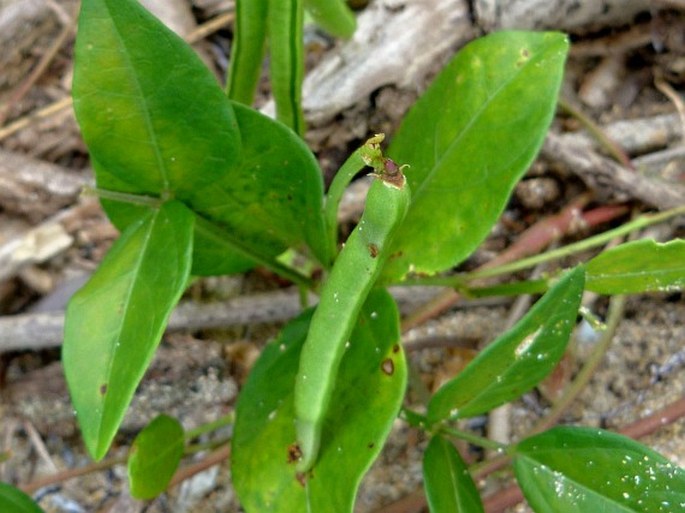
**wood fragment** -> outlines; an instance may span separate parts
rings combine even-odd
[[[661,114],[650,117],[616,121],[601,127],[603,132],[612,140],[618,144],[627,152],[634,155],[646,153],[678,141],[683,135],[683,131],[678,114]],[[596,147],[596,141],[584,131],[569,133],[565,133],[557,136],[566,144],[578,144]]]
[[[357,18],[358,27],[352,39],[343,43],[324,58],[314,70],[306,76],[303,86],[303,106],[307,120],[314,124],[323,124],[341,112],[368,98],[372,92],[386,85],[414,88],[422,87],[427,73],[438,62],[444,61],[455,48],[463,45],[475,36],[466,0],[407,0],[400,5],[390,0],[377,0],[368,6]]]
[[[558,134],[550,132],[545,141],[541,153],[545,158],[563,163],[604,201],[625,201],[637,199],[650,206],[662,210],[676,207],[685,204],[685,187],[681,185],[661,182],[653,180],[625,168],[609,158],[601,156],[589,146],[562,139]]]
[[[0,205],[5,211],[20,215],[35,223],[42,220],[66,206],[74,203],[84,186],[92,181],[86,178],[84,174],[79,174],[57,165],[25,156],[21,154],[0,149]]]
[[[474,9],[477,22],[488,32],[500,29],[552,29],[566,31],[575,31],[629,24],[638,13],[650,11],[650,0],[604,0],[600,2],[595,0],[474,0]]]
[[[60,223],[52,219],[37,226],[21,236],[12,239],[0,246],[0,282],[13,276],[26,266],[46,261],[70,247],[73,240]]]
[[[227,301],[200,304],[190,301],[181,303],[172,314],[168,327],[169,332],[188,330],[197,330],[288,321],[300,313],[299,290],[289,289],[238,297]],[[62,343],[64,320],[64,311],[43,312],[0,317],[0,353],[15,350],[35,350],[58,346]],[[409,289],[405,287],[392,288],[393,294],[399,302],[401,310],[406,311],[411,309],[420,302],[424,302],[443,289],[436,287],[413,287]],[[317,298],[310,296],[310,304],[315,304]]]

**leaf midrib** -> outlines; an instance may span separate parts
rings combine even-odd
[[[474,115],[438,158],[437,153],[437,142],[438,122],[434,127],[434,164],[426,177],[413,192],[414,199],[418,199],[422,195],[428,183],[432,181],[433,177],[442,166],[443,162],[447,157],[461,141],[471,130],[484,111],[495,101],[502,91],[518,78],[531,65],[535,62],[542,59],[546,52],[543,51],[527,61],[527,63],[519,69],[515,71],[510,78],[502,83],[481,106]]]
[[[119,41],[120,47],[123,49],[122,56],[127,65],[126,71],[132,81],[137,93],[134,97],[142,114],[142,117],[154,152],[158,167],[162,180],[162,190],[169,190],[170,186],[169,173],[161,153],[159,143],[153,126],[151,114],[146,105],[144,91],[140,82],[133,63],[130,58],[129,48],[126,44],[126,40],[122,35],[116,15],[119,10],[110,8],[109,1],[105,0],[104,4],[109,14],[116,35]]]
[[[115,361],[121,352],[116,350],[116,341],[120,341],[122,332],[126,329],[128,316],[130,311],[128,307],[137,284],[142,265],[149,248],[149,244],[155,224],[160,213],[160,210],[153,210],[148,221],[144,220],[142,224],[148,224],[136,259],[133,267],[130,272],[129,285],[125,298],[124,305],[126,305],[123,318],[116,333],[115,344],[115,350],[111,359],[110,359],[107,371],[105,375],[107,384],[110,384]],[[102,411],[99,419],[98,430],[98,446],[102,441],[103,421],[105,417],[108,396],[110,395],[105,395],[102,401]]]

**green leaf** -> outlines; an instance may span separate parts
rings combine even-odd
[[[75,111],[92,157],[98,188],[165,199],[171,197],[180,200],[199,215],[218,225],[225,233],[200,228],[197,238],[193,272],[200,275],[239,272],[258,262],[271,260],[291,246],[309,245],[315,257],[325,264],[329,258],[322,212],[323,184],[318,164],[306,145],[288,129],[248,108],[236,104],[236,112],[210,72],[186,44],[133,0],[85,0],[81,13],[77,40],[74,86]],[[145,214],[145,208],[120,202],[103,201],[103,205],[115,225],[122,230]],[[246,148],[241,150],[241,136]]]
[[[227,81],[227,89],[228,97],[235,101],[248,105],[252,104],[262,69],[262,65],[265,53],[266,39],[268,0],[235,0],[235,21]]]
[[[324,428],[319,459],[310,474],[298,475],[295,469],[296,457],[293,394],[301,347],[306,337],[312,310],[306,312],[286,326],[277,340],[267,346],[252,371],[238,401],[232,453],[232,469],[234,485],[246,512],[272,512],[314,511],[319,512],[352,512],[355,494],[361,478],[379,453],[399,410],[406,385],[406,365],[403,352],[399,344],[399,314],[392,298],[384,291],[375,291],[369,296],[339,371],[338,380]]]
[[[62,357],[66,378],[86,446],[94,459],[99,460],[105,455],[120,424],[136,388],[144,373],[162,336],[169,316],[185,288],[190,274],[192,246],[193,216],[180,202],[166,203],[129,227],[114,244],[88,283],[73,296],[67,309]]]
[[[644,239],[623,244],[603,252],[586,264],[587,278],[586,289],[603,294],[619,294],[638,293],[650,291],[680,291],[685,285],[685,241],[681,239],[662,244],[649,239]]]
[[[4,482],[0,482],[0,511],[10,513],[43,513],[43,511],[28,495],[16,488]]]
[[[243,151],[240,165],[206,188],[199,189],[190,196],[190,204],[200,215],[225,229],[233,239],[224,241],[228,250],[232,246],[242,246],[249,252],[272,258],[291,247],[307,245],[318,260],[325,264],[330,256],[322,210],[323,184],[317,161],[304,142],[285,126],[245,106],[234,104],[234,109],[242,135]],[[205,269],[195,266],[193,272],[206,275]],[[205,251],[198,241],[196,252]]]
[[[437,434],[431,440],[424,455],[423,465],[424,483],[428,502],[431,513],[478,513],[484,511],[479,493],[464,462],[452,443]]]
[[[532,388],[551,372],[563,355],[575,322],[584,286],[584,268],[578,267],[565,274],[533,307],[516,325],[489,345],[454,378],[441,387],[431,400],[428,407],[428,416],[432,423],[450,418],[465,418],[481,414],[518,397]]]
[[[685,471],[669,462],[666,458],[632,439],[610,432],[591,428],[569,427],[558,427],[520,442],[516,448],[514,467],[517,479],[529,503],[536,512],[575,513],[595,512],[614,513],[640,512],[647,513],[670,513],[685,510]]]
[[[131,494],[134,498],[143,499],[151,499],[165,491],[177,468],[183,454],[184,446],[184,431],[180,423],[175,419],[166,415],[159,415],[142,430],[136,437],[131,448],[128,461],[128,472]]]
[[[181,200],[188,191],[214,182],[235,166],[240,156],[240,136],[231,105],[211,73],[187,44],[134,0],[83,0],[81,9],[75,52],[75,65],[73,85],[74,107],[81,130],[90,152],[108,172],[134,187],[139,193],[155,195],[173,192]]]
[[[386,266],[385,280],[401,280],[408,271],[435,273],[451,268],[468,256],[487,235],[503,210],[516,183],[526,171],[539,150],[554,113],[568,47],[568,39],[561,33],[498,32],[472,42],[458,53],[409,112],[392,142],[389,154],[399,164],[409,164],[406,175],[412,190],[412,205],[403,226],[393,244],[395,256]]]

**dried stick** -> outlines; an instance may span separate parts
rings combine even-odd
[[[189,301],[180,303],[172,315],[167,328],[169,332],[184,330],[199,330],[234,326],[287,321],[300,313],[299,290],[289,289],[238,297],[227,301],[200,304]],[[64,311],[45,313],[31,313],[0,317],[0,353],[15,350],[37,350],[61,345],[63,337]],[[413,287],[409,290],[405,287],[395,287],[390,290],[398,302],[402,311],[407,311],[428,300],[440,292],[434,287]],[[469,302],[468,306],[483,305],[483,300]],[[316,304],[316,298],[312,295],[309,299],[309,304]]]
[[[63,28],[48,50],[43,55],[36,66],[21,84],[8,99],[0,111],[0,126],[3,126],[9,114],[10,109],[19,102],[29,91],[47,69],[59,51],[64,45],[73,32],[76,23],[75,17],[71,17],[68,23],[64,24]]]
[[[73,102],[71,97],[65,97],[50,104],[45,107],[20,118],[4,127],[0,128],[0,141],[23,129],[28,127],[41,120],[47,119],[57,114],[70,107]],[[219,29],[231,21],[234,17],[234,13],[226,13],[206,22],[198,27],[189,34],[185,40],[192,44],[196,42]]]
[[[543,146],[542,155],[553,161],[558,161],[564,164],[602,198],[622,201],[637,199],[648,205],[661,210],[672,208],[685,204],[685,187],[677,184],[660,182],[650,179],[629,170],[610,159],[602,156],[595,152],[590,146],[564,140],[557,134],[549,133]]]

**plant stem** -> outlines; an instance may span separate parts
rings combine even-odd
[[[455,428],[446,426],[441,426],[439,430],[441,432],[457,438],[461,439],[478,446],[496,451],[499,453],[505,452],[509,449],[507,445],[476,435],[472,433]]]
[[[325,197],[324,212],[324,217],[329,240],[330,254],[330,262],[333,262],[338,252],[337,244],[338,228],[337,216],[341,199],[344,192],[356,174],[363,169],[366,165],[362,159],[362,150],[360,147],[349,157],[336,173]]]
[[[677,215],[685,214],[685,205],[656,214],[643,215],[634,220],[616,228],[578,242],[545,253],[493,268],[480,270],[455,276],[452,284],[456,286],[474,280],[507,274],[531,267],[541,263],[558,259],[605,244],[614,238],[654,224],[660,223]]]
[[[188,441],[195,439],[202,435],[216,430],[222,427],[232,424],[235,419],[235,412],[231,412],[226,415],[219,418],[213,421],[199,426],[191,430],[188,430],[185,434],[185,439]]]
[[[635,169],[630,159],[623,149],[613,140],[611,139],[597,123],[578,108],[560,96],[558,103],[559,107],[577,119],[604,148],[610,153],[613,158],[624,166],[629,169]]]
[[[188,455],[195,454],[202,451],[213,450],[219,447],[226,445],[230,442],[231,438],[227,437],[219,440],[215,440],[202,443],[187,445],[184,450],[184,455]]]
[[[127,193],[99,188],[86,186],[83,190],[83,195],[94,195],[101,199],[109,200],[154,208],[158,208],[162,205],[163,201],[162,199],[156,197],[139,194]]]
[[[19,487],[23,491],[29,495],[41,488],[94,472],[110,468],[116,465],[127,463],[128,454],[122,456],[110,458],[74,469],[69,469],[35,480]]]
[[[604,358],[614,336],[619,323],[623,315],[625,303],[625,296],[618,295],[611,298],[607,319],[606,329],[602,334],[601,338],[575,379],[562,396],[554,405],[550,412],[533,427],[531,435],[548,429],[554,425],[568,407],[580,394],[590,381],[594,373]]]

